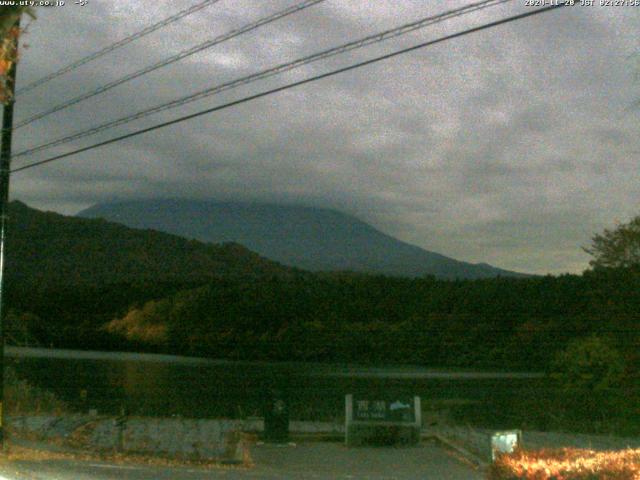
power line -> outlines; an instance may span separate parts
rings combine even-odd
[[[326,78],[395,57],[413,51],[456,38],[536,15],[566,6],[566,3],[549,6],[508,17],[422,43],[341,68],[255,94],[221,105],[142,129],[66,153],[28,164],[10,171],[14,173],[32,168],[104,146],[175,124],[251,101],[260,98],[299,86]]]
[[[475,11],[512,1],[513,0],[484,0],[460,8],[444,12],[435,16],[431,16],[378,33],[304,57],[243,77],[239,78],[175,100],[152,107],[137,113],[114,120],[105,123],[16,153],[13,158],[32,154],[107,130],[140,119],[159,112],[171,109],[241,86],[274,76],[281,73],[318,61],[406,34],[412,31],[459,16],[465,15]]]
[[[132,73],[108,83],[93,90],[80,95],[40,113],[36,114],[29,118],[17,124],[14,128],[17,129],[27,125],[35,121],[79,103],[139,77],[163,67],[171,64],[231,39],[287,16],[291,15],[324,1],[326,0],[305,0],[305,1],[254,22],[248,24],[183,51],[175,55]]]
[[[221,1],[219,0],[205,0],[200,3],[179,12],[118,41],[100,50],[78,60],[50,74],[19,89],[15,95],[20,95],[46,83],[56,78],[119,48],[157,30],[177,21],[202,9]]]
[[[414,30],[458,16],[470,13],[474,11],[508,2],[513,0],[485,0],[470,5],[419,20],[336,47],[305,57],[244,77],[186,96],[176,100],[153,107],[129,116],[123,117],[71,135],[53,140],[44,144],[19,152],[14,157],[24,156],[104,131],[159,112],[181,106],[233,88],[267,78],[301,66],[352,50],[360,48],[408,33]]]

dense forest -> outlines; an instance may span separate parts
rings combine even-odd
[[[315,360],[328,361],[413,363],[426,365],[532,369],[544,369],[555,352],[564,348],[570,339],[592,335],[607,336],[623,351],[632,353],[636,345],[640,312],[640,275],[633,271],[553,277],[464,281],[440,281],[433,279],[406,279],[345,274],[328,274],[285,279],[261,278],[250,281],[223,279],[134,306],[126,313],[108,323],[106,330],[121,338],[123,348],[129,341],[141,348],[217,357]]]
[[[101,287],[12,292],[12,310],[7,319],[8,333],[14,341],[54,347],[161,352],[221,358],[345,362],[381,364],[418,364],[433,367],[543,371],[554,381],[562,401],[547,410],[557,412],[566,406],[569,413],[582,412],[578,420],[606,417],[608,424],[624,425],[626,429],[640,427],[640,353],[640,269],[628,269],[551,277],[462,281],[388,278],[349,274],[321,274],[282,278],[275,276],[215,280],[198,287],[181,284],[121,284]],[[542,409],[549,397],[526,407]]]
[[[18,201],[12,201],[9,207],[9,234],[7,244],[7,282],[11,285],[27,285],[31,288],[48,289],[53,286],[77,287],[91,287],[124,283],[189,282],[201,284],[212,278],[240,276],[244,278],[269,274],[284,276],[296,271],[259,256],[239,244],[231,243],[213,245],[151,230],[139,230],[99,219],[87,219],[65,216],[52,212],[41,212]]]

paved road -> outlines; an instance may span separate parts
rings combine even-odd
[[[321,480],[361,479],[400,480],[416,479],[453,480],[478,480],[483,478],[482,474],[440,447],[429,443],[410,448],[347,448],[337,443],[303,443],[296,446],[258,445],[252,447],[251,454],[256,466],[249,468],[212,468],[178,467],[171,468],[150,466],[120,465],[98,462],[80,462],[64,460],[26,461],[22,460],[0,465],[0,480],[162,480],[166,479],[185,480],[219,479],[226,480],[249,480],[262,479],[267,480],[298,479]]]

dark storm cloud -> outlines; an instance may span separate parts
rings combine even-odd
[[[345,210],[408,242],[460,259],[539,273],[581,270],[589,260],[581,250],[594,232],[637,213],[638,116],[630,107],[640,95],[634,76],[639,66],[633,58],[640,8],[574,7],[455,40],[310,85],[285,92],[14,176],[13,195],[35,206],[70,213],[105,199],[166,196],[295,202]],[[16,151],[252,72],[462,4],[467,2],[382,1],[372,2],[329,0],[319,5],[136,80],[15,132]],[[19,120],[198,43],[295,3],[290,1],[223,0],[217,4],[20,98],[16,108]],[[106,1],[39,11],[39,19],[31,25],[18,77],[23,85],[179,10],[171,1],[154,4]],[[517,2],[450,21],[362,51],[351,53],[165,113],[53,150],[58,153],[207,107],[513,13],[525,11],[524,2]]]

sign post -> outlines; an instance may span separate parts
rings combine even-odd
[[[420,396],[409,397],[371,398],[349,394],[345,398],[345,441],[348,446],[367,444],[387,445],[392,444],[415,444],[419,442],[422,423]]]

